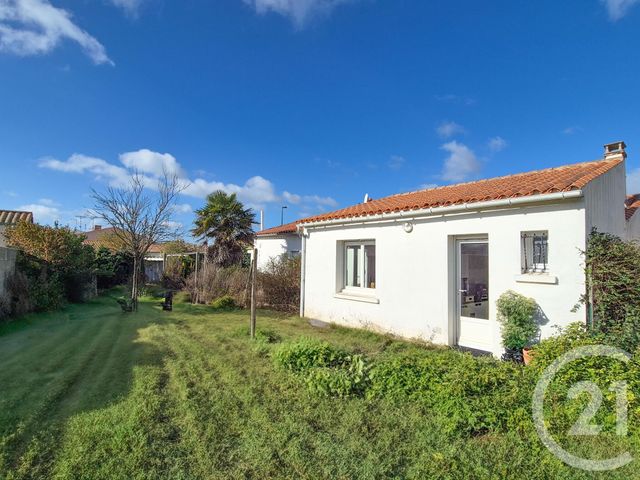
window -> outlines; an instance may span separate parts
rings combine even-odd
[[[352,241],[344,243],[344,285],[345,289],[356,288],[376,289],[376,278],[375,245],[374,241]]]
[[[547,272],[548,268],[548,231],[537,231],[535,232],[521,232],[521,239],[522,261],[522,273],[530,273]]]

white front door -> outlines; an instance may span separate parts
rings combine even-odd
[[[491,350],[492,344],[492,330],[489,318],[489,269],[488,242],[485,238],[480,240],[457,240],[457,345],[482,350]]]

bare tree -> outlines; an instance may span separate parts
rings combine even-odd
[[[132,255],[134,263],[131,292],[131,299],[133,311],[137,310],[137,305],[143,260],[146,253],[153,244],[163,242],[175,237],[170,221],[173,213],[173,205],[178,194],[186,187],[175,174],[170,174],[164,171],[162,176],[158,179],[157,190],[153,195],[146,193],[145,188],[148,179],[137,172],[133,173],[128,186],[121,188],[109,187],[104,194],[92,189],[92,196],[94,200],[97,217],[103,220],[113,228],[113,235],[119,240],[123,249]]]

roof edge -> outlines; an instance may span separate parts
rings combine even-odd
[[[568,191],[551,193],[484,201],[437,207],[431,207],[423,209],[408,209],[395,212],[390,212],[377,214],[354,216],[305,222],[304,220],[300,221],[299,226],[303,228],[311,228],[332,225],[341,225],[355,223],[371,223],[381,221],[427,217],[437,215],[446,215],[452,213],[481,210],[485,208],[515,207],[524,204],[530,204],[569,200],[583,197],[583,189],[575,189]]]

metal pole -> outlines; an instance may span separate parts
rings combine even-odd
[[[256,289],[257,267],[257,260],[258,250],[254,247],[253,252],[251,271],[251,307],[250,330],[250,334],[251,338],[255,338],[256,328]]]

